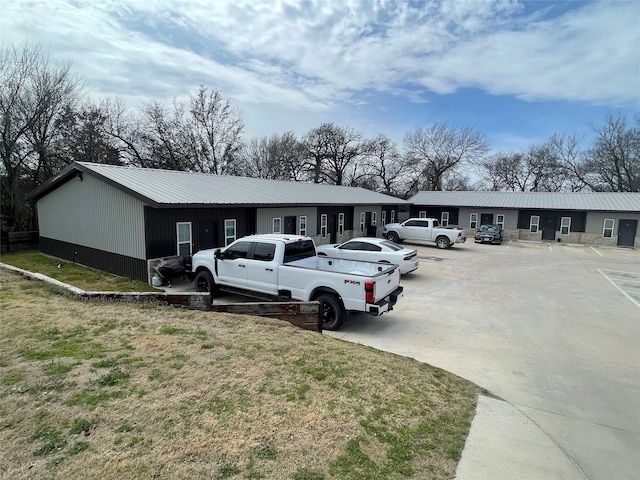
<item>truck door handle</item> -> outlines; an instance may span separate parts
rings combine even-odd
[[[273,270],[273,268],[265,268],[266,271],[268,271],[272,272]]]
[[[242,268],[246,268],[246,265],[242,264],[237,265]]]

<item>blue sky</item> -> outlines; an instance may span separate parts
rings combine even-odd
[[[487,135],[494,150],[519,150],[547,140],[553,133],[588,133],[590,124],[602,124],[607,113],[623,113],[631,121],[640,110],[640,0],[592,2],[453,1],[328,0],[284,1],[248,0],[0,0],[0,39],[3,44],[39,43],[49,51],[51,61],[70,59],[93,99],[120,97],[131,108],[152,100],[184,100],[201,85],[218,90],[243,116],[246,138],[292,131],[300,136],[324,122],[355,128],[370,138],[382,133],[401,144],[404,133],[438,122],[457,127],[471,126]]]

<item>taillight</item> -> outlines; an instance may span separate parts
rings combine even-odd
[[[368,281],[366,282],[365,283],[365,292],[366,296],[365,297],[366,303],[371,304],[375,303],[375,288],[376,282],[372,281]]]
[[[458,234],[459,239],[461,236],[462,238],[462,234],[461,230]]]

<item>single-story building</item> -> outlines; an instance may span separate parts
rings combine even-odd
[[[594,192],[574,192],[570,193],[540,192],[449,191],[422,191],[410,198],[410,217],[438,217],[442,226],[456,226],[467,229],[472,236],[477,227],[484,224],[500,224],[504,230],[505,238],[535,240],[561,241],[584,244],[633,247],[640,246],[640,233],[637,228],[640,217],[640,193]]]
[[[202,249],[228,245],[237,238],[256,233],[287,233],[312,236],[318,244],[340,242],[359,235],[375,236],[384,223],[396,221],[399,208],[409,202],[361,188],[274,180],[75,162],[30,193],[29,198],[37,203],[40,248],[43,253],[138,280],[149,281],[158,259],[167,256],[192,254]]]

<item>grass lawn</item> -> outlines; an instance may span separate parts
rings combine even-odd
[[[116,303],[85,303],[61,294],[39,282],[0,272],[0,443],[1,477],[15,479],[277,479],[304,480],[449,479],[454,474],[475,410],[479,388],[466,380],[413,360],[295,328],[286,322],[261,318]]]
[[[106,272],[46,256],[37,251],[28,251],[26,252],[9,252],[0,254],[0,262],[8,264],[32,272],[40,273],[60,281],[74,286],[86,291],[149,292],[159,291],[145,282],[133,281],[127,278],[115,276]]]

